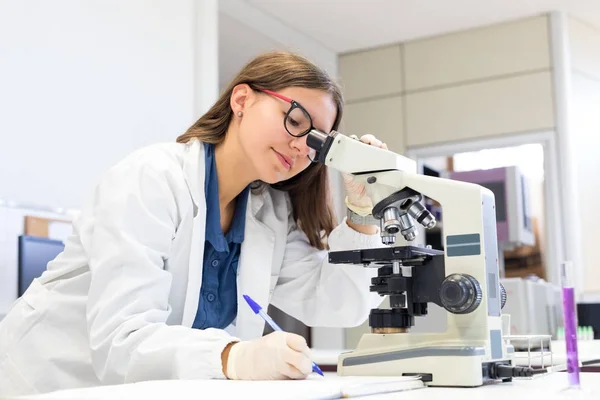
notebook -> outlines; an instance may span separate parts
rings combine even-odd
[[[70,399],[93,400],[114,400],[140,398],[147,400],[160,399],[196,400],[207,395],[224,399],[252,399],[256,398],[286,400],[318,400],[348,398],[417,389],[426,387],[418,377],[339,377],[334,375],[323,377],[312,375],[307,380],[268,381],[194,380],[150,381],[123,385],[59,391],[35,396],[22,397],[19,399],[43,400],[66,400]]]
[[[332,393],[332,399],[343,398],[352,398],[370,395],[404,391],[417,389],[426,387],[419,377],[335,377],[321,378],[325,383],[332,386],[332,392],[337,392],[339,386],[339,395],[336,393]]]

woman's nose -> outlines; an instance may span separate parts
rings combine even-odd
[[[314,156],[316,152],[311,148],[307,145],[307,134],[306,136],[294,138],[292,141],[292,146],[296,149],[297,149],[300,156],[307,156],[311,158],[311,159],[315,157]]]

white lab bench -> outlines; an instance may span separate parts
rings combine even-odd
[[[370,399],[435,400],[505,400],[538,399],[543,400],[578,399],[600,400],[600,380],[598,375],[593,373],[580,373],[581,390],[564,390],[567,386],[567,373],[557,372],[528,380],[515,380],[510,383],[501,383],[472,388],[436,388],[432,387],[404,392],[367,396]]]
[[[84,400],[98,400],[128,398],[142,398],[146,400],[161,399],[171,397],[179,400],[192,399],[196,400],[201,393],[218,391],[220,398],[231,398],[294,399],[321,398],[307,396],[305,391],[301,396],[298,389],[304,389],[302,381],[285,382],[269,381],[255,381],[247,385],[237,381],[169,381],[69,390],[35,396],[22,397],[18,399],[43,400],[73,399]],[[524,379],[514,379],[513,382],[490,384],[474,388],[426,387],[422,389],[360,397],[374,399],[439,400],[498,400],[534,398],[539,399],[600,399],[600,375],[592,372],[582,372],[580,376],[583,390],[577,391],[565,391],[567,384],[567,374],[563,372],[555,372]],[[313,361],[320,365],[324,371],[333,371],[336,365],[340,350],[312,350]],[[600,341],[579,341],[580,361],[600,359]],[[555,364],[564,363],[564,342],[553,342]],[[325,379],[334,381],[338,378],[335,372],[325,372]]]
[[[181,400],[196,400],[206,395],[210,398],[217,397],[227,399],[270,399],[275,398],[279,400],[334,398],[338,397],[320,397],[302,389],[303,381],[252,381],[247,383],[230,381],[170,381],[157,384],[134,384],[63,391],[35,396],[20,397],[14,399],[43,400],[98,400],[140,398],[147,400],[170,398]],[[567,384],[567,375],[561,371],[529,379],[516,380],[512,382],[491,384],[473,388],[445,388],[429,387],[413,390],[359,397],[365,399],[440,400],[473,400],[542,399],[547,400],[558,399],[600,399],[600,381],[597,374],[591,373],[580,374],[582,390],[565,391]],[[326,379],[335,379],[330,373],[326,373]]]

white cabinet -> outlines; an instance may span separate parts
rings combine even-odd
[[[409,94],[406,97],[406,147],[429,145],[507,134],[550,129],[554,128],[554,107],[551,72],[541,72],[532,74],[492,80],[483,82]]]
[[[540,70],[551,68],[548,32],[548,16],[541,16],[511,22],[408,42],[404,46],[405,90],[410,91],[447,85],[455,85],[462,82],[479,81],[494,77]]]

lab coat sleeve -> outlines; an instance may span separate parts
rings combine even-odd
[[[182,326],[170,326],[165,323],[171,310],[168,300],[172,275],[163,268],[168,259],[172,240],[175,234],[179,216],[180,202],[172,187],[181,184],[168,172],[151,167],[152,159],[141,165],[137,163],[114,167],[97,187],[91,206],[91,216],[81,240],[89,256],[91,279],[87,309],[87,324],[92,363],[98,378],[105,384],[116,384],[146,380],[173,379],[222,378],[221,352],[227,344],[237,339],[218,329],[197,330]]]
[[[311,246],[305,233],[291,220],[283,264],[271,301],[273,305],[310,326],[333,327],[347,327],[358,326],[367,319],[371,308],[377,308],[384,298],[375,293],[371,293],[369,289],[372,277],[376,276],[377,270],[373,268],[366,268],[361,265],[345,264],[329,264],[327,251],[320,251]],[[368,235],[357,232],[348,226],[345,220],[333,230],[328,239],[330,251],[350,250],[381,247],[380,234]]]

